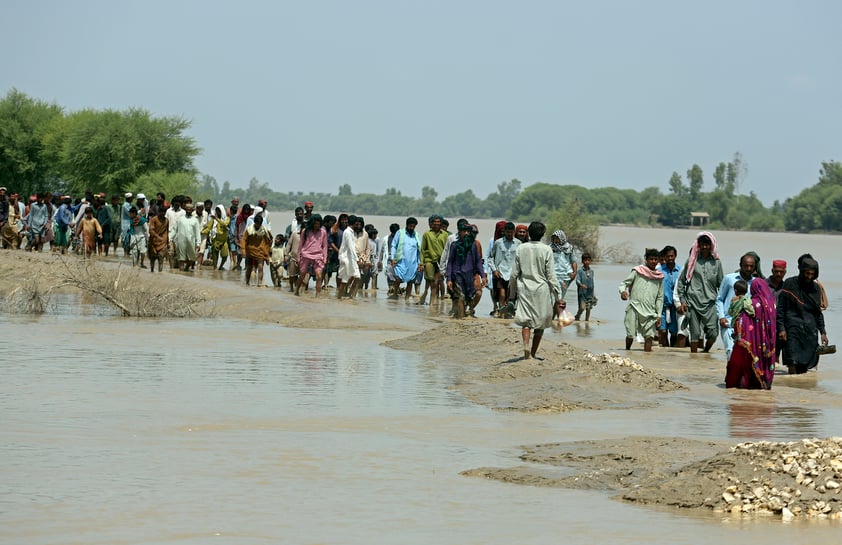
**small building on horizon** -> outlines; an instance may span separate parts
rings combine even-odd
[[[710,224],[710,214],[706,212],[690,212],[691,220],[691,226],[704,226]]]

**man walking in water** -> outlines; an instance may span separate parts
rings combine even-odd
[[[358,253],[356,243],[358,233],[362,232],[364,223],[362,219],[355,216],[350,216],[348,227],[343,231],[342,240],[339,250],[339,268],[337,276],[337,299],[340,299],[347,294],[349,298],[354,298],[360,281],[361,275],[360,265],[361,261],[361,257]]]
[[[664,300],[660,326],[659,327],[659,343],[661,347],[675,347],[677,343],[679,328],[679,323],[676,306],[673,296],[675,286],[682,268],[675,261],[678,252],[674,246],[668,245],[661,250],[661,256],[663,263],[658,266],[659,270],[664,274]]]
[[[689,257],[679,276],[676,303],[679,314],[686,314],[689,320],[691,353],[696,353],[701,345],[701,340],[705,339],[703,352],[709,352],[717,339],[719,328],[719,322],[716,307],[716,300],[723,277],[723,270],[719,259],[715,237],[709,232],[701,232],[694,243]]]
[[[554,312],[563,307],[561,289],[554,271],[553,252],[549,246],[540,242],[546,231],[545,224],[536,221],[530,224],[528,230],[530,241],[518,246],[510,280],[517,283],[518,302],[514,322],[521,327],[524,360],[535,357],[543,335],[544,329],[551,326]]]
[[[409,301],[412,285],[418,272],[424,268],[420,261],[420,242],[416,234],[417,219],[413,217],[408,217],[404,229],[398,231],[393,239],[391,246],[391,253],[392,257],[390,263],[393,268],[395,279],[392,298],[396,299],[399,293],[400,283],[407,282],[405,300]]]
[[[421,250],[421,258],[423,265],[425,284],[424,290],[418,301],[422,306],[425,302],[428,291],[432,291],[431,296],[431,304],[436,303],[438,296],[438,286],[440,282],[441,271],[439,269],[439,264],[448,235],[442,228],[442,216],[436,214],[430,217],[430,229],[422,235]]]

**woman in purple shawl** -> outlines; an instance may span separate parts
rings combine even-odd
[[[764,389],[769,390],[773,381],[776,358],[775,352],[776,338],[776,316],[775,299],[767,283],[760,278],[750,284],[751,303],[754,310],[754,317],[745,311],[741,312],[734,329],[735,339],[734,349],[727,365],[725,383],[727,388]]]

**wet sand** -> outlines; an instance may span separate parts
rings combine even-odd
[[[510,320],[469,319],[461,321],[449,320],[431,330],[385,343],[391,348],[421,352],[426,360],[460,366],[462,374],[456,386],[463,395],[475,402],[499,410],[513,410],[527,412],[562,412],[587,409],[636,408],[657,406],[657,393],[685,389],[682,385],[619,355],[597,355],[566,343],[546,342],[535,358],[525,360],[520,356],[521,342]]]

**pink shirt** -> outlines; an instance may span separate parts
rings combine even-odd
[[[304,258],[314,260],[320,259],[326,263],[327,257],[327,241],[328,235],[325,229],[322,227],[315,232],[310,229],[303,230],[301,235],[299,251],[299,259]]]

